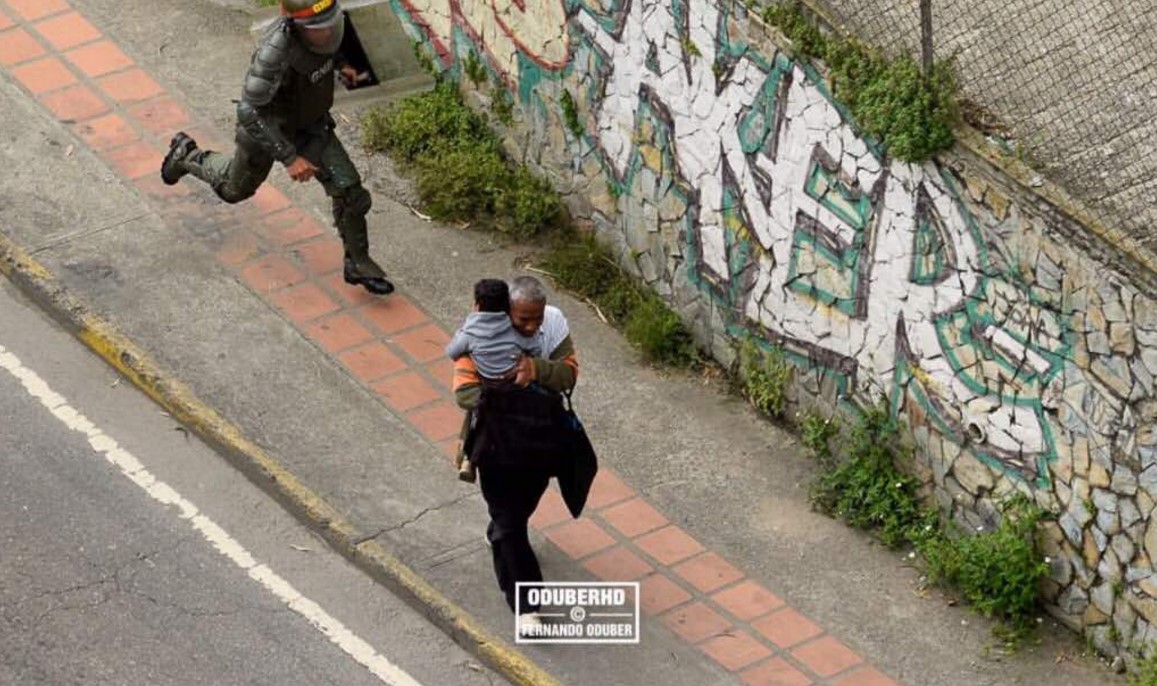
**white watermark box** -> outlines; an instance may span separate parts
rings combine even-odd
[[[515,643],[568,644],[638,644],[640,640],[640,603],[638,582],[518,582],[516,592]],[[522,599],[524,594],[530,604],[539,606],[538,622],[527,621],[523,615]]]

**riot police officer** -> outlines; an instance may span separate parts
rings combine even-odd
[[[223,201],[234,204],[252,196],[267,177],[274,162],[280,162],[294,181],[319,180],[332,200],[334,221],[344,245],[344,278],[347,283],[362,286],[373,294],[386,295],[395,289],[383,270],[370,256],[366,220],[372,201],[369,192],[363,187],[360,175],[334,132],[334,122],[329,113],[334,100],[335,70],[346,82],[360,77],[339,55],[346,20],[336,0],[280,0],[281,16],[267,31],[252,58],[237,109],[236,151],[233,157],[198,148],[196,141],[182,131],[175,135],[160,168],[164,183],[174,185],[187,173],[209,184]]]

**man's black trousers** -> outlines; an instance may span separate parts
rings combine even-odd
[[[526,467],[479,466],[480,490],[487,504],[491,522],[487,528],[487,537],[491,545],[494,568],[498,583],[511,609],[515,609],[516,582],[541,582],[543,577],[538,561],[530,544],[528,533],[529,520],[548,486],[550,475],[546,470]],[[524,586],[519,610],[524,613],[538,610],[537,606],[529,606]]]

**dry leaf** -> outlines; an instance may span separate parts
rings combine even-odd
[[[411,206],[407,205],[407,207],[415,216],[424,221],[431,222],[433,218],[429,216],[422,213],[415,208]]]

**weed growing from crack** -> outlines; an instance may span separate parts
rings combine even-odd
[[[760,412],[774,419],[782,419],[787,408],[788,397],[787,392],[792,380],[793,367],[786,359],[782,351],[776,348],[765,351],[748,339],[740,348],[739,361],[740,383],[744,394],[752,405]]]
[[[814,507],[859,528],[871,530],[889,547],[911,546],[922,558],[929,581],[958,591],[980,615],[1000,621],[995,630],[1006,645],[1014,649],[1034,631],[1039,582],[1049,571],[1034,534],[1046,513],[1021,494],[1003,503],[1001,523],[993,532],[965,532],[954,525],[944,526],[938,512],[923,507],[918,498],[918,481],[899,467],[912,456],[899,440],[900,428],[884,407],[866,409],[847,435],[838,440],[839,427],[815,413],[806,414],[800,423],[802,442],[820,462],[822,471],[810,490]],[[838,455],[831,450],[832,442],[840,442],[842,449]]]
[[[564,89],[560,98],[560,106],[562,110],[563,121],[566,127],[576,139],[581,139],[584,131],[578,112],[577,104],[569,91]]]
[[[535,177],[525,166],[513,167],[506,158],[484,115],[475,112],[464,103],[454,83],[441,80],[432,91],[407,98],[386,109],[370,108],[362,117],[362,143],[370,151],[387,151],[411,170],[424,207],[431,216],[441,221],[469,221],[521,238],[528,238],[542,233],[560,224],[562,213],[561,199],[548,183]]]
[[[832,441],[840,433],[840,422],[834,417],[826,418],[814,411],[807,411],[799,418],[798,425],[802,445],[818,460],[821,466],[829,469],[834,463],[834,454],[832,450]]]
[[[551,273],[559,285],[591,301],[606,317],[622,326],[627,339],[638,348],[649,361],[676,367],[690,367],[699,363],[700,359],[690,334],[675,313],[668,309],[659,296],[648,289],[637,286],[633,280],[621,270],[607,249],[591,235],[570,234],[559,238],[541,261],[543,269]]]
[[[870,135],[880,140],[892,156],[905,161],[923,161],[952,146],[955,140],[952,128],[960,117],[956,96],[957,89],[951,62],[937,63],[927,77],[910,55],[889,59],[853,39],[840,39],[826,35],[802,9],[798,1],[766,7],[761,14],[764,20],[780,29],[790,41],[798,54],[822,60],[829,68],[835,96],[848,107],[857,125]]]
[[[1018,496],[1003,504],[1001,524],[994,531],[973,535],[957,531],[944,532],[915,542],[927,563],[930,580],[958,588],[980,615],[1001,620],[1016,628],[1027,628],[1037,606],[1038,582],[1048,574],[1048,567],[1034,542],[1036,527],[1046,514],[1024,496]]]
[[[491,98],[491,111],[499,122],[505,126],[511,126],[514,122],[514,105],[511,97],[508,91],[500,84],[494,84],[491,88],[490,92]]]
[[[465,75],[476,87],[480,86],[488,80],[488,74],[486,68],[477,56],[475,52],[469,51],[463,63],[463,70]]]
[[[875,530],[887,547],[897,547],[909,541],[913,530],[922,524],[922,513],[916,494],[918,486],[916,479],[898,468],[897,463],[911,458],[899,444],[898,428],[885,408],[868,408],[850,431],[845,444],[845,456],[829,470],[821,474],[811,491],[812,503],[821,511],[840,518],[859,528]]]
[[[1157,651],[1147,657],[1137,661],[1135,672],[1129,676],[1128,686],[1157,686]]]

